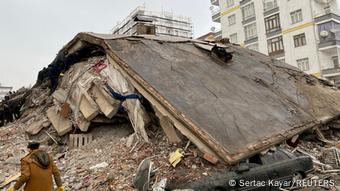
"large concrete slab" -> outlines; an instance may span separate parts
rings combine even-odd
[[[268,56],[232,45],[226,47],[227,51],[235,52],[232,62],[226,63],[212,56],[208,49],[201,48],[210,45],[197,46],[198,41],[184,40],[161,40],[154,37],[122,37],[102,38],[98,35],[93,36],[89,34],[81,33],[67,46],[71,48],[79,40],[87,41],[104,47],[108,56],[112,58],[112,62],[151,103],[162,108],[173,121],[176,128],[188,135],[195,136],[194,142],[205,144],[217,155],[228,163],[234,163],[293,136],[322,122],[338,116],[340,112],[340,92],[327,84],[317,79],[284,64],[273,64]]]

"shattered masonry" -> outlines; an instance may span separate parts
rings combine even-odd
[[[189,141],[197,147],[201,157],[213,164],[232,165],[265,151],[308,130],[314,130],[339,117],[340,111],[340,91],[327,82],[306,74],[283,63],[274,63],[265,55],[230,44],[217,44],[185,39],[165,38],[150,36],[117,36],[88,33],[80,33],[62,49],[51,65],[39,73],[37,84],[30,90],[18,95],[20,101],[24,100],[23,114],[19,121],[24,124],[24,130],[32,137],[39,135],[51,126],[61,138],[71,133],[73,142],[68,143],[74,147],[85,146],[92,143],[92,136],[82,144],[78,141],[88,138],[72,134],[76,132],[88,132],[92,123],[113,123],[120,118],[129,120],[134,132],[127,141],[130,148],[134,149],[138,143],[152,143],[158,135],[150,134],[149,128],[157,121],[169,142],[181,145]],[[179,162],[190,151],[176,150],[173,161]],[[59,140],[49,135],[58,144]],[[108,163],[100,163],[99,167]]]

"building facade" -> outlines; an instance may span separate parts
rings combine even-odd
[[[193,38],[193,25],[190,17],[187,17],[176,15],[171,12],[162,11],[160,12],[146,10],[144,6],[139,6],[129,14],[129,16],[120,23],[116,25],[113,29],[113,34],[124,34],[128,35],[149,34],[155,34],[159,36],[171,36],[187,38]],[[142,30],[142,28],[147,28],[146,30]]]
[[[206,41],[209,42],[213,42],[218,41],[222,39],[221,36],[221,31],[217,31],[219,32],[210,32],[206,34],[196,38],[198,40]]]
[[[13,87],[8,87],[2,86],[0,83],[0,101],[4,99],[7,94],[11,91],[12,91]]]
[[[340,15],[337,9],[337,0],[211,0],[212,18],[214,22],[221,23],[222,33],[222,38],[229,38],[230,42],[239,44],[244,47],[255,50],[268,55],[273,58],[282,61],[299,68],[306,73],[330,80],[340,86],[340,69],[339,65],[340,47]]]

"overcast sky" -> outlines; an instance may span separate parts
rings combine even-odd
[[[194,34],[197,36],[207,33],[213,25],[209,8],[210,6],[210,0],[0,0],[0,84],[7,86],[14,86],[16,89],[22,86],[27,86],[30,84],[34,84],[39,70],[50,63],[55,57],[57,52],[79,32],[86,32],[109,33],[116,23],[120,21],[128,15],[134,8],[145,3],[146,8],[153,10],[157,10],[172,11],[177,14],[191,17],[194,24]]]
[[[191,17],[194,24],[194,33],[195,37],[202,35],[210,31],[211,27],[216,24],[212,23],[210,9],[210,0],[0,0],[0,83],[6,86],[12,86],[16,89],[30,84],[34,84],[39,70],[48,65],[55,57],[57,52],[79,32],[86,32],[109,33],[113,26],[124,18],[135,8],[139,5],[145,4],[148,9],[155,10],[159,10],[172,11],[177,14]]]

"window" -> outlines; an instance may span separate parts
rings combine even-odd
[[[305,33],[301,33],[303,34],[296,35],[292,38],[294,38],[294,46],[297,47],[298,47],[306,45],[306,40]]]
[[[229,25],[230,26],[235,24],[236,22],[236,15],[234,14],[228,17]]]
[[[294,24],[302,21],[303,19],[302,14],[302,10],[300,9],[295,11],[294,11],[290,13],[292,24]]]
[[[227,6],[228,8],[234,5],[234,0],[227,0]]]
[[[280,37],[277,37],[270,39],[267,41],[268,45],[268,51],[269,55],[273,55],[277,53],[280,53],[284,51],[283,41],[282,36],[278,36]]]
[[[273,9],[277,7],[278,6],[277,1],[278,0],[265,0],[263,1],[264,11],[268,11]]]
[[[280,19],[279,14],[274,14],[276,15],[273,15],[267,18],[265,18],[265,24],[266,32],[267,34],[271,32],[276,31],[280,29],[281,29],[280,23]]]
[[[259,51],[259,47],[258,43],[253,43],[255,44],[248,45],[247,48],[255,51]]]
[[[303,71],[307,71],[310,70],[309,64],[309,60],[308,58],[304,58],[302,59],[298,59],[297,61],[297,65],[299,69]]]
[[[245,35],[245,39],[248,40],[257,36],[256,23],[255,23],[248,25],[244,27]]]
[[[170,28],[166,28],[166,33],[168,34],[172,34],[172,29]]]
[[[338,56],[334,56],[333,58],[332,56],[332,60],[333,62],[334,68],[338,68],[339,67],[339,63]]]
[[[237,33],[233,33],[235,34],[231,34],[229,38],[230,42],[233,43],[237,43]]]
[[[242,8],[243,21],[244,20],[246,20],[255,16],[254,3],[251,3],[247,5]]]

